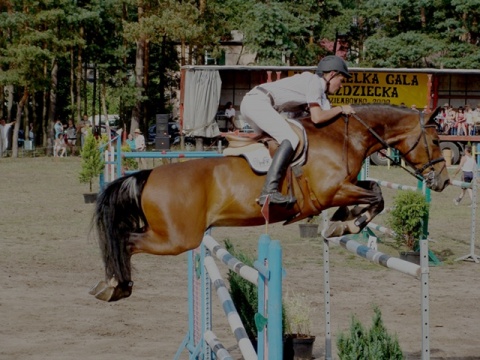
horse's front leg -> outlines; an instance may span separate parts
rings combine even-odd
[[[378,214],[384,209],[384,201],[380,187],[375,181],[360,181],[356,184],[348,183],[344,185],[336,194],[333,201],[334,206],[339,206],[339,208],[330,219],[331,222],[328,228],[324,233],[325,237],[340,236],[348,234],[358,233]],[[349,205],[355,205],[350,210]]]

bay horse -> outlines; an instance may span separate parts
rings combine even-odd
[[[131,277],[131,255],[138,253],[147,253],[157,255],[176,255],[199,246],[206,230],[212,227],[263,225],[265,221],[256,200],[264,182],[265,175],[256,174],[245,160],[239,156],[200,159],[166,165],[124,176],[110,183],[98,198],[92,224],[96,229],[107,278],[91,288],[90,293],[104,301],[114,301],[130,296],[133,284]],[[429,116],[410,109],[387,105],[355,105],[355,115],[338,117],[323,125],[314,125],[309,118],[301,120],[308,138],[308,150],[307,159],[292,181],[283,180],[281,186],[283,194],[291,184],[298,203],[291,207],[271,205],[269,223],[282,221],[291,222],[320,213],[324,209],[338,207],[325,234],[335,236],[358,232],[384,208],[381,190],[374,181],[356,181],[364,159],[373,153],[388,146],[397,149],[416,177],[425,179],[428,187],[435,191],[442,191],[449,183],[449,177],[441,151],[434,118],[439,109]]]

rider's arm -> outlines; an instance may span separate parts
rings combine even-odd
[[[345,105],[334,107],[330,109],[326,110],[322,110],[322,109],[317,103],[309,104],[310,108],[310,113],[312,122],[316,124],[322,123],[327,121],[341,114],[350,114],[355,113],[350,105]]]

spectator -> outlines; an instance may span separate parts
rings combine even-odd
[[[2,157],[6,155],[6,150],[9,149],[9,134],[11,130],[11,126],[15,124],[16,121],[11,122],[7,124],[5,120],[6,119],[0,119],[0,156]]]
[[[449,105],[447,111],[446,109],[446,114],[444,128],[444,134],[449,135],[456,135],[456,125],[455,127],[456,119],[456,113],[454,109],[450,106]]]
[[[135,134],[135,151],[140,152],[144,152],[146,149],[145,139],[140,129],[137,128],[134,132]],[[138,160],[140,170],[141,169],[145,169],[146,167],[146,159],[142,157],[141,156]]]
[[[135,140],[132,135],[133,134],[128,134],[128,136],[126,142],[132,152],[136,150]]]
[[[54,147],[54,157],[64,157],[66,152],[66,145],[63,132],[61,134],[60,132],[55,140]]]
[[[474,130],[474,135],[476,132],[476,128],[480,126],[480,103],[478,103],[476,108],[477,109],[473,110],[472,116],[473,114]]]
[[[54,127],[54,136],[55,140],[58,139],[58,135],[61,133],[63,133],[64,129],[63,125],[61,121],[62,120],[57,119],[55,122]]]
[[[28,139],[33,142],[34,145],[35,136],[34,127],[33,123],[31,123],[29,124]]]
[[[76,143],[78,143],[79,144],[81,148],[83,148],[84,138],[82,133],[82,129],[85,125],[88,120],[88,118],[87,114],[84,114],[81,120],[77,123],[76,128],[77,139]]]
[[[88,135],[88,133],[91,129],[91,125],[89,120],[86,120],[81,128],[81,143],[82,149],[84,144],[86,136]]]
[[[228,130],[234,131],[236,128],[235,122],[236,114],[235,108],[233,106],[232,101],[231,103],[230,101],[226,103],[225,110],[225,116],[227,119],[227,124]],[[231,126],[228,125],[230,122]]]
[[[72,119],[68,119],[68,126],[65,132],[67,140],[67,145],[70,150],[72,156],[75,156],[76,149],[77,131]]]
[[[462,170],[463,172],[462,177],[462,181],[466,183],[471,183],[473,179],[473,172],[477,170],[476,162],[472,155],[472,146],[465,146],[465,153],[461,160],[459,165],[456,171],[453,176],[453,178]],[[454,201],[455,205],[459,205],[467,190],[469,194],[471,200],[473,203],[473,193],[472,189],[462,186],[461,188],[461,192],[458,198],[455,198]]]
[[[474,135],[475,131],[474,127],[473,110],[469,104],[466,104],[465,109],[466,126],[467,130],[467,135]]]
[[[448,103],[446,103],[439,112],[436,117],[437,125],[438,123],[438,128],[440,133],[445,133],[446,125],[446,120],[448,108]]]
[[[467,135],[466,118],[465,114],[464,109],[463,107],[459,107],[457,112],[456,115],[455,122],[455,126],[457,130],[456,134],[465,136]]]

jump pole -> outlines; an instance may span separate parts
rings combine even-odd
[[[429,271],[428,240],[424,239],[420,239],[420,265],[418,265],[390,256],[381,252],[373,250],[366,246],[359,243],[345,236],[344,237],[324,238],[323,256],[324,262],[324,292],[325,314],[325,360],[332,360],[331,328],[330,265],[329,247],[330,243],[334,243],[343,247],[347,250],[372,262],[414,277],[420,280],[421,286],[421,314],[422,336],[422,360],[430,360],[429,331],[429,286],[428,288]],[[326,212],[323,212],[324,222],[327,222]]]
[[[211,284],[215,288],[232,330],[235,335],[244,359],[249,360],[273,360],[282,359],[283,355],[282,316],[282,250],[279,241],[270,239],[269,235],[261,235],[258,244],[258,257],[254,269],[240,262],[219,245],[212,237],[206,234],[201,246],[197,249],[190,251],[188,258],[189,329],[176,354],[174,359],[179,359],[184,349],[188,350],[190,360],[199,359],[207,360],[220,359],[231,360],[230,355],[212,331]],[[255,317],[258,333],[258,356],[247,336],[224,282],[212,257],[215,256],[239,275],[257,285],[258,291],[258,312]]]

